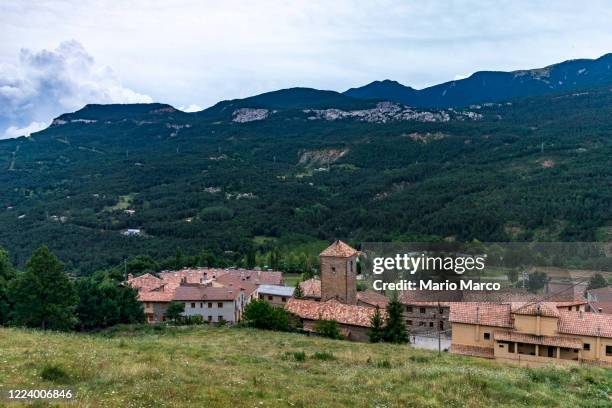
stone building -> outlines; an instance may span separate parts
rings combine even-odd
[[[325,301],[333,299],[346,304],[356,304],[357,300],[356,279],[356,275],[358,251],[338,239],[319,255],[320,261],[321,287],[321,300]]]

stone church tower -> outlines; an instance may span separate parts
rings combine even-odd
[[[321,301],[326,301],[330,299],[335,299],[343,303],[350,304],[356,304],[356,271],[357,267],[356,263],[359,252],[342,241],[337,240],[319,255],[320,263],[321,287]]]

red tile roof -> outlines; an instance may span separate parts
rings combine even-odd
[[[367,327],[371,327],[371,320],[376,310],[370,307],[344,304],[332,299],[325,302],[320,302],[312,300],[297,299],[291,298],[286,304],[285,309],[301,318],[311,320],[333,320],[339,323],[349,325]]]
[[[128,284],[134,288],[141,290],[151,290],[160,287],[162,284],[162,280],[154,276],[149,273],[147,273],[140,276],[133,278],[133,277],[128,279]]]
[[[488,326],[503,327],[512,327],[510,308],[510,304],[482,303],[460,303],[456,302],[451,304],[449,321],[456,323],[477,324]]]
[[[612,315],[608,314],[593,313],[576,311],[567,311],[561,310],[559,312],[560,316],[558,329],[559,333],[591,336],[598,337],[596,336],[612,338]]]
[[[174,300],[183,301],[231,301],[235,299],[240,292],[240,288],[220,287],[215,287],[196,284],[190,285],[182,285],[177,288],[174,295]]]
[[[317,298],[321,299],[321,280],[313,278],[308,280],[304,281],[299,284],[301,289],[303,293],[303,297]]]
[[[390,300],[384,295],[372,290],[368,290],[357,292],[357,300],[363,303],[373,306],[378,306],[382,309],[386,308]]]
[[[494,331],[494,339],[496,340],[518,342],[531,344],[535,344],[551,346],[556,346],[575,349],[583,349],[583,342],[578,338],[554,336],[539,336],[530,334],[520,333],[512,331]]]
[[[512,305],[512,313],[520,315],[528,315],[537,316],[537,315],[549,317],[559,317],[559,311],[557,308],[557,304],[552,302],[541,302],[531,303],[514,302]]]
[[[139,292],[138,296],[138,300],[142,302],[172,302],[174,295],[175,287],[167,285],[162,285],[161,287],[153,290],[149,291],[144,290]]]
[[[340,240],[337,240],[327,248],[322,252],[321,251],[320,256],[339,257],[350,257],[358,254],[358,251],[347,244]]]

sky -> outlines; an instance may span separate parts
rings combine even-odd
[[[294,0],[290,1],[124,0],[45,0],[39,1],[1,0],[0,8],[0,138],[15,137],[42,129],[61,113],[74,111],[89,103],[163,102],[188,111],[205,108],[221,100],[239,98],[277,89],[300,86],[341,91],[377,80],[392,79],[418,89],[447,81],[466,77],[478,70],[508,70],[536,68],[574,58],[595,58],[612,51],[612,8],[608,1],[524,1],[518,0],[408,1]]]

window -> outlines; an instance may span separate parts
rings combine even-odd
[[[333,271],[331,272],[336,272],[336,269],[333,265],[331,269]]]
[[[584,346],[583,347],[585,351],[589,351],[590,349],[590,344],[588,343],[584,343]]]
[[[420,309],[420,313],[422,313],[422,314],[426,313],[426,309],[422,307]]]
[[[406,306],[406,312],[411,313],[413,312],[413,310],[412,306]]]
[[[424,326],[424,322],[420,321],[422,322],[419,322],[419,326]]]
[[[483,335],[484,339],[486,340],[490,340],[490,333],[486,332]]]
[[[203,308],[203,304],[204,303],[200,302],[200,308]]]
[[[196,306],[194,305],[196,305],[193,301],[191,304],[191,308],[195,308]]]
[[[432,328],[433,328],[434,324],[433,322],[429,322],[429,327]]]
[[[514,353],[515,351],[515,343],[509,343],[508,346],[508,352],[510,353]]]
[[[413,321],[412,320],[408,320],[407,319],[406,324],[410,326],[413,325]]]
[[[262,300],[264,299],[264,295],[263,294],[259,294],[259,299]]]
[[[221,322],[224,320],[223,316],[221,315],[218,316],[218,321]]]
[[[281,298],[282,302],[286,302],[287,301],[286,297],[283,297]]]
[[[211,302],[208,303],[208,308],[212,308],[213,307]]]
[[[223,307],[223,303],[222,302],[218,302],[217,306],[219,307],[217,308],[222,308]]]
[[[212,322],[212,317],[210,314],[208,317],[208,321],[211,322]]]
[[[612,345],[606,345],[606,356],[612,356]]]
[[[273,296],[272,295],[268,295],[268,300],[271,301],[273,300]]]
[[[444,309],[443,308],[439,308],[439,314],[443,315],[444,313]]]

